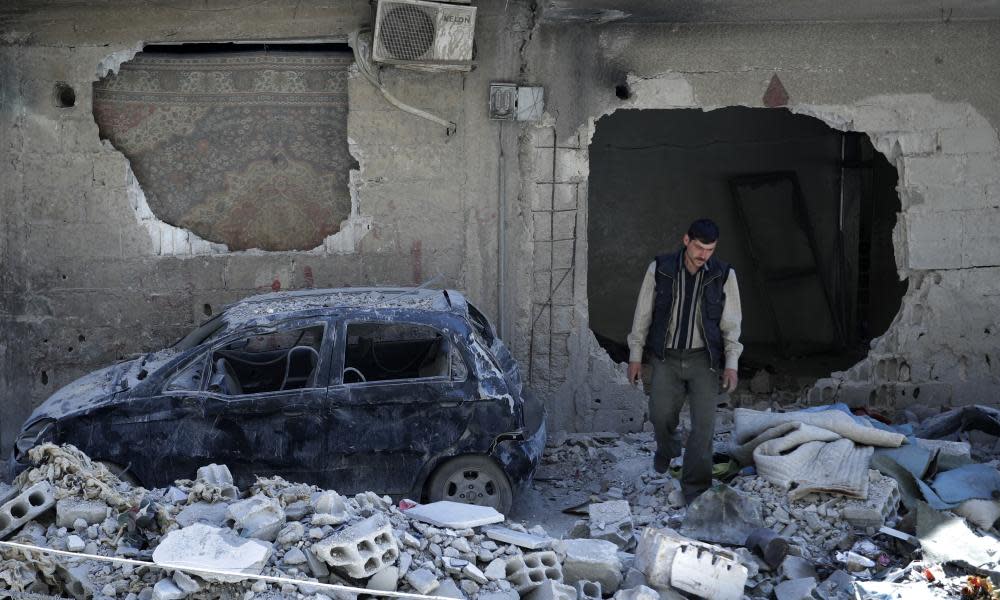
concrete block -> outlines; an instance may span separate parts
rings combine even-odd
[[[407,572],[405,578],[408,584],[418,593],[424,595],[432,593],[439,587],[440,583],[433,572],[427,569],[422,568]]]
[[[496,558],[491,561],[484,571],[484,575],[490,580],[496,581],[505,579],[506,575],[506,570],[507,560],[502,558]]]
[[[618,552],[618,546],[608,541],[591,539],[578,539],[576,540],[564,540],[559,543],[559,548],[565,552],[565,559],[563,563],[563,574],[567,583],[574,583],[581,580],[599,582],[605,593],[612,593],[619,588],[622,578],[622,567]]]
[[[177,515],[175,519],[178,524],[182,527],[187,527],[198,522],[205,523],[214,526],[220,527],[224,524],[229,505],[225,503],[217,503],[197,502],[184,507]]]
[[[550,538],[538,536],[524,532],[517,531],[502,527],[486,527],[483,531],[488,538],[501,542],[514,545],[531,550],[535,550],[547,548],[551,545],[552,541]]]
[[[66,547],[68,551],[75,552],[80,552],[84,550],[87,544],[78,536],[74,534],[68,536],[66,540]]]
[[[291,547],[285,554],[282,560],[282,564],[294,566],[302,564],[307,562],[307,559],[303,551],[297,547]]]
[[[1000,264],[1000,214],[993,208],[963,213],[963,229],[965,237],[963,241],[963,267],[988,267]]]
[[[83,519],[89,525],[101,523],[108,515],[108,505],[103,501],[82,499],[74,497],[67,497],[56,502],[56,523],[58,527],[72,528],[77,519]]]
[[[267,541],[274,541],[278,533],[284,525],[286,520],[285,514],[278,500],[261,495],[256,495],[246,500],[229,505],[226,515],[226,519],[231,522],[233,529],[237,530],[242,537],[259,539]]]
[[[782,578],[792,580],[792,579],[815,578],[816,574],[815,568],[811,562],[799,556],[789,555],[782,562],[779,568],[779,572]]]
[[[924,199],[922,204],[915,208],[921,212],[978,209],[987,208],[989,204],[985,185],[969,183],[965,185],[928,185],[913,188],[915,194]]]
[[[754,530],[763,527],[762,505],[758,499],[741,493],[727,485],[722,484],[711,488],[701,495],[688,507],[687,516],[679,532],[683,535],[706,542],[743,545]]]
[[[580,580],[574,583],[577,593],[577,600],[602,600],[603,596],[601,586],[599,582],[595,582],[583,580]]]
[[[869,480],[868,497],[864,499],[848,499],[841,510],[841,515],[844,520],[856,527],[863,528],[880,528],[897,514],[901,498],[896,480],[873,470],[869,470]]]
[[[173,573],[173,583],[179,588],[187,594],[192,594],[200,591],[201,585],[198,581],[184,572],[178,570]]]
[[[13,532],[27,522],[32,520],[49,509],[56,504],[51,485],[44,479],[23,490],[15,497],[0,507],[0,540],[5,539]]]
[[[213,581],[234,582],[246,579],[241,574],[260,574],[272,551],[272,544],[256,539],[244,539],[228,529],[198,523],[188,527],[172,531],[164,536],[154,551],[152,558],[156,564],[167,567],[178,567],[190,569],[202,568],[229,571],[234,575],[198,574],[204,579]]]
[[[309,570],[316,579],[329,576],[330,574],[329,568],[326,563],[319,559],[311,549],[305,548],[304,552]]]
[[[592,504],[588,507],[590,519],[590,537],[612,542],[621,549],[625,549],[633,542],[634,528],[630,506],[626,500],[615,500],[613,501]]]
[[[576,600],[577,593],[574,587],[567,585],[548,578],[526,596],[527,600]],[[652,600],[658,600],[657,597]]]
[[[558,558],[553,551],[541,551],[513,557],[507,560],[505,567],[505,577],[522,596],[541,585],[544,581],[549,579],[561,582],[563,578],[563,573],[559,564]]]
[[[453,579],[449,578],[445,578],[439,585],[434,595],[450,598],[453,598],[457,600],[466,600],[466,596],[457,586]]]
[[[945,154],[955,154],[986,153],[996,151],[998,147],[998,140],[997,131],[987,125],[980,127],[970,127],[952,128],[941,130],[938,135],[941,152]]]
[[[409,509],[403,513],[411,518],[437,526],[455,529],[461,529],[503,522],[504,516],[493,508],[448,501],[440,501],[421,505]]]
[[[394,563],[399,555],[398,547],[388,518],[381,513],[347,527],[328,538],[312,545],[313,552],[330,566],[341,570],[351,577],[358,578],[368,577],[381,570],[387,565]]]
[[[352,515],[347,505],[346,500],[335,491],[325,491],[318,494],[312,499],[312,503],[314,514],[312,521],[314,525],[320,526],[325,525],[338,525],[349,520]]]
[[[640,586],[645,586],[647,583],[645,575],[640,570],[630,567],[627,570],[622,583],[622,588],[626,589]]]
[[[719,548],[708,549],[693,545],[682,545],[675,553],[670,569],[670,582],[672,587],[705,598],[716,600],[741,600],[748,575],[747,570],[734,555]]]
[[[963,267],[962,249],[964,236],[963,214],[959,212],[935,212],[933,213],[904,213],[905,235],[908,262],[906,267],[912,269],[951,269]]]
[[[189,595],[181,589],[170,579],[161,579],[153,588],[153,592],[152,596],[153,600],[179,600]]]
[[[196,473],[196,479],[217,486],[230,486],[234,484],[234,481],[230,471],[226,465],[220,465],[213,463],[199,468]]]
[[[962,158],[957,156],[935,156],[931,157],[903,157],[903,168],[900,174],[900,182],[906,185],[962,185],[964,178],[964,166]]]
[[[394,566],[388,566],[372,576],[369,580],[366,587],[368,589],[393,592],[397,590],[399,577],[399,569]]]

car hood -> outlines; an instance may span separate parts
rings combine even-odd
[[[25,423],[25,428],[44,417],[56,419],[80,412],[84,412],[113,402],[116,397],[138,385],[148,374],[153,372],[176,355],[173,351],[166,350],[156,353],[147,354],[135,359],[121,362],[92,372],[61,388],[36,408]]]

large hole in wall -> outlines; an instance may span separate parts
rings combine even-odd
[[[603,347],[618,361],[628,360],[626,338],[631,328],[635,302],[646,268],[655,255],[680,250],[682,237],[692,220],[706,216],[716,221],[722,231],[716,255],[732,264],[738,276],[743,311],[741,374],[744,380],[763,370],[772,385],[792,391],[854,364],[866,356],[871,339],[884,333],[898,311],[907,284],[898,280],[891,235],[900,207],[895,169],[873,147],[867,135],[835,131],[820,120],[779,109],[730,108],[705,112],[698,110],[621,110],[598,120],[590,149],[588,260],[589,324]]]
[[[297,250],[318,247],[327,236],[337,233],[351,211],[349,171],[358,166],[347,150],[347,74],[353,59],[348,47],[334,44],[286,45],[186,44],[147,47],[130,61],[94,84],[94,114],[101,136],[127,157],[154,215],[166,223],[189,230],[205,240],[228,245],[229,249]]]

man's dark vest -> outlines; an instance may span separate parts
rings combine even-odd
[[[724,364],[724,347],[720,323],[725,301],[724,285],[730,270],[730,265],[712,256],[706,263],[706,271],[702,279],[701,318],[701,332],[710,356],[712,368],[722,368]],[[653,303],[653,316],[646,342],[646,349],[660,359],[664,358],[676,283],[683,265],[682,250],[673,253],[656,256],[655,292]]]

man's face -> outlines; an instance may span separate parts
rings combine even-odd
[[[686,249],[685,254],[685,262],[689,268],[700,269],[712,255],[717,245],[717,241],[709,244],[707,244],[695,239],[691,239],[686,233],[683,238],[683,243]]]

